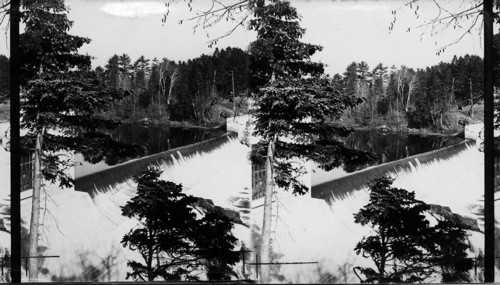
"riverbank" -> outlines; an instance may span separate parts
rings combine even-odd
[[[343,118],[343,123],[344,125],[357,131],[364,131],[377,130],[382,127],[383,127],[393,132],[398,132],[410,134],[416,134],[424,136],[430,135],[435,136],[458,136],[464,133],[464,125],[468,125],[482,123],[484,118],[484,107],[481,101],[471,106],[470,105],[461,107],[456,106],[448,110],[441,123],[441,127],[437,126],[438,125],[418,128],[409,128],[410,122],[408,122],[405,114],[401,114],[396,122],[395,116],[375,117],[372,123],[368,123],[364,125],[352,118],[347,117]],[[412,126],[416,126],[414,122]]]
[[[425,136],[434,136],[449,137],[453,137],[462,135],[462,137],[464,132],[463,127],[460,131],[459,129],[455,130],[450,130],[444,131],[441,133],[433,131],[430,129],[423,129],[405,128],[401,128],[399,129],[391,129],[390,128],[389,133],[396,133],[411,134]],[[377,131],[381,127],[379,126],[375,127],[361,126],[349,126],[349,128],[351,128],[355,131],[366,131],[364,132],[373,131]]]
[[[154,118],[150,119],[150,118],[145,117],[138,119],[124,119],[120,121],[122,125],[134,125],[155,126],[172,127],[190,129],[219,129],[224,128],[226,123],[225,120],[220,120],[222,121],[212,123],[198,124],[188,121],[171,121],[167,119],[161,119],[161,120]]]

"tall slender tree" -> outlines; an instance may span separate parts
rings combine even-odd
[[[250,21],[250,29],[257,31],[257,40],[250,45],[251,67],[251,87],[256,90],[255,117],[255,134],[261,137],[260,142],[252,147],[252,159],[266,164],[266,190],[264,208],[261,255],[263,263],[269,263],[271,254],[270,250],[271,214],[272,199],[275,183],[280,187],[291,190],[296,194],[305,194],[309,189],[300,182],[299,175],[305,172],[302,166],[292,163],[290,159],[311,159],[319,162],[323,168],[329,170],[345,161],[363,160],[369,158],[366,153],[350,149],[343,143],[334,137],[338,135],[345,136],[350,132],[342,126],[332,126],[327,123],[327,118],[338,118],[344,110],[359,103],[360,99],[342,95],[332,88],[333,84],[327,79],[319,79],[324,70],[323,64],[311,61],[311,56],[316,52],[322,50],[321,46],[301,42],[300,40],[306,31],[300,25],[300,17],[295,9],[288,1],[270,0],[266,5],[263,0],[257,0],[254,12],[255,18]],[[269,266],[263,266],[261,277],[262,282],[270,282]]]
[[[149,60],[142,55],[134,62],[133,67],[133,80],[132,84],[133,88],[132,99],[132,105],[133,109],[132,114],[135,115],[137,104],[138,99],[145,92],[146,86],[146,74],[148,70]]]
[[[106,84],[112,88],[115,89],[119,89],[120,81],[119,57],[119,56],[115,54],[108,61],[105,67],[106,73],[105,80],[106,78]]]
[[[91,39],[67,34],[72,25],[67,16],[68,11],[63,0],[25,0],[23,4],[23,21],[25,25],[25,31],[20,37],[22,89],[22,114],[21,127],[29,131],[22,139],[23,149],[35,154],[34,172],[35,172],[30,226],[29,255],[33,257],[37,256],[39,239],[40,199],[44,184],[44,180],[52,182],[59,182],[60,187],[68,187],[72,185],[73,179],[65,169],[74,165],[74,161],[68,157],[68,152],[80,152],[86,161],[95,163],[110,155],[132,155],[141,152],[141,148],[115,141],[102,130],[115,127],[118,123],[98,117],[100,111],[109,108],[113,101],[124,97],[126,93],[114,91],[106,87],[95,72],[91,71],[91,57],[77,52],[82,45],[89,43]],[[38,272],[38,259],[29,258],[29,280],[37,280]]]

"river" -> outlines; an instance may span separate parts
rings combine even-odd
[[[393,132],[385,134],[375,131],[357,131],[346,137],[346,144],[350,147],[375,153],[378,157],[377,161],[372,165],[376,165],[394,161],[418,154],[427,152],[453,145],[463,141],[463,138],[457,137],[451,137],[435,135],[426,135],[399,133]],[[350,173],[368,166],[369,165],[345,165],[344,167],[335,169],[329,172],[320,169],[318,165],[313,165],[312,186],[344,176]]]
[[[142,145],[146,147],[147,151],[145,155],[146,156],[176,148],[183,146],[192,144],[213,138],[224,134],[223,130],[212,129],[194,128],[172,127],[160,125],[144,126],[142,125],[133,124],[129,125],[121,125],[115,131],[114,138],[120,141]],[[114,157],[106,159],[108,163],[102,162],[96,164],[92,164],[84,161],[82,155],[77,154],[75,160],[83,164],[75,168],[75,178],[77,178],[106,169],[113,165],[119,164],[128,160],[124,158]]]
[[[357,131],[346,137],[346,143],[351,147],[376,153],[378,157],[376,164],[380,164],[401,159],[413,155],[430,151],[448,146],[463,141],[458,137],[448,137],[433,135],[423,135],[399,133],[391,133],[385,134],[375,131]],[[114,138],[120,141],[144,145],[147,149],[146,156],[213,138],[222,135],[225,131],[212,129],[172,127],[160,125],[147,126],[139,125],[122,125],[116,129]],[[125,162],[127,159],[115,157],[107,159],[108,163],[102,162],[95,164],[91,164],[84,161],[82,155],[76,155],[76,161],[83,164],[75,168],[75,177],[77,178],[106,169],[113,165]],[[347,165],[329,172],[325,172],[316,165],[313,166],[312,185],[313,185],[337,178],[364,167],[357,165]]]

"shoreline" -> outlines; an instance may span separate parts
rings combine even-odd
[[[143,125],[147,127],[148,126],[156,126],[175,127],[189,129],[208,129],[206,130],[215,129],[219,129],[225,127],[226,123],[227,122],[218,123],[220,124],[214,123],[209,124],[205,125],[198,125],[191,122],[181,121],[163,121],[151,120],[149,124],[144,124],[143,122],[142,124],[140,120],[125,120],[120,123],[123,125]]]
[[[450,137],[463,136],[464,130],[452,130],[441,133],[430,131],[431,130],[421,129],[402,128],[398,130],[396,129],[392,129],[386,134],[393,133],[397,133],[412,134],[424,136],[429,136]],[[353,126],[349,126],[346,128],[350,128],[355,131],[373,131],[378,132],[378,128],[367,127]]]

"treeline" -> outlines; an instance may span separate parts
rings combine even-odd
[[[397,67],[389,67],[379,64],[371,70],[366,62],[351,63],[342,75],[337,74],[332,77],[333,82],[341,92],[364,98],[364,103],[347,113],[343,118],[358,126],[377,126],[385,124],[397,128],[411,128],[452,129],[456,124],[449,115],[452,110],[460,110],[466,106],[472,106],[483,99],[483,61],[479,56],[471,55],[456,57],[449,63],[443,62],[425,69],[413,69],[405,66]],[[470,115],[471,108],[462,112],[466,115]]]
[[[97,67],[96,70],[107,84],[115,88],[129,91],[130,95],[124,100],[115,104],[111,114],[119,119],[137,120],[145,117],[159,121],[186,121],[198,123],[214,122],[220,114],[215,107],[225,102],[233,101],[233,96],[245,96],[247,92],[248,72],[248,56],[246,52],[238,48],[227,47],[226,49],[216,49],[212,55],[202,55],[197,58],[186,61],[176,62],[165,58],[161,60],[154,59],[150,60],[142,56],[133,62],[127,54],[119,55],[113,55],[108,61],[105,67]]]
[[[240,98],[247,95],[249,78],[249,55],[241,49],[229,47],[225,49],[216,49],[212,55],[204,55],[187,61],[177,62],[167,59],[146,59],[143,55],[134,61],[126,54],[112,56],[104,67],[97,67],[96,71],[108,85],[117,89],[128,90],[130,94],[126,99],[116,103],[109,115],[121,120],[138,120],[146,117],[156,121],[186,121],[198,124],[217,121],[222,110],[226,113],[232,111],[233,89],[235,97]],[[466,55],[454,58],[450,63],[443,62],[427,68],[415,70],[406,66],[390,67],[379,64],[372,69],[366,62],[350,63],[343,74],[336,74],[331,77],[332,82],[339,91],[365,99],[364,103],[349,111],[343,118],[354,125],[374,127],[385,125],[395,128],[429,128],[437,130],[456,128],[456,118],[450,115],[460,109],[464,115],[472,115],[472,107],[483,99],[483,60],[479,56]],[[9,59],[0,54],[0,101],[8,100],[9,90]]]

